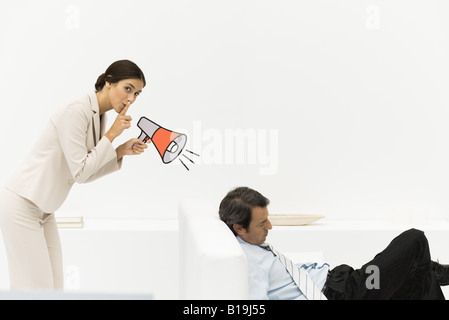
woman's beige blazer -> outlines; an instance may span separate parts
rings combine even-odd
[[[89,182],[107,174],[120,169],[122,161],[117,161],[116,151],[109,140],[104,136],[106,119],[106,113],[100,119],[99,108],[96,94],[93,92],[78,99],[54,114],[33,148],[29,155],[5,185],[6,188],[33,202],[43,211],[47,213],[53,213],[60,207],[66,198],[74,182],[83,183]]]

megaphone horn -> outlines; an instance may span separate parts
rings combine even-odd
[[[164,164],[166,164],[171,162],[177,158],[183,150],[185,146],[187,141],[187,137],[185,134],[174,132],[170,130],[164,128],[152,121],[145,117],[141,117],[138,122],[137,125],[142,131],[138,138],[146,143],[150,138],[159,153]]]

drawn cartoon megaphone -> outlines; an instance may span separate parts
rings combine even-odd
[[[137,125],[142,131],[138,139],[142,140],[145,144],[150,138],[153,143],[158,151],[162,159],[163,163],[167,164],[173,161],[180,155],[183,150],[185,146],[187,141],[187,137],[185,134],[174,132],[170,130],[164,128],[152,121],[145,117],[141,117],[138,122]]]

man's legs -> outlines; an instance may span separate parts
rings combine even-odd
[[[348,266],[340,266],[331,271],[327,282],[326,282],[329,298],[342,299],[445,299],[434,273],[431,269],[430,251],[427,239],[422,231],[414,229],[410,229],[402,233],[390,242],[387,248],[377,255],[360,269],[354,270]],[[373,266],[378,270],[379,280],[379,288],[368,289],[366,283],[366,279],[370,272],[366,273],[368,266]]]

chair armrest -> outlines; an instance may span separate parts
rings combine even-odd
[[[180,293],[181,299],[208,299],[217,300],[248,299],[248,274],[246,257],[236,238],[226,225],[219,219],[217,211],[213,206],[202,201],[189,199],[180,201],[178,213],[180,244]]]

